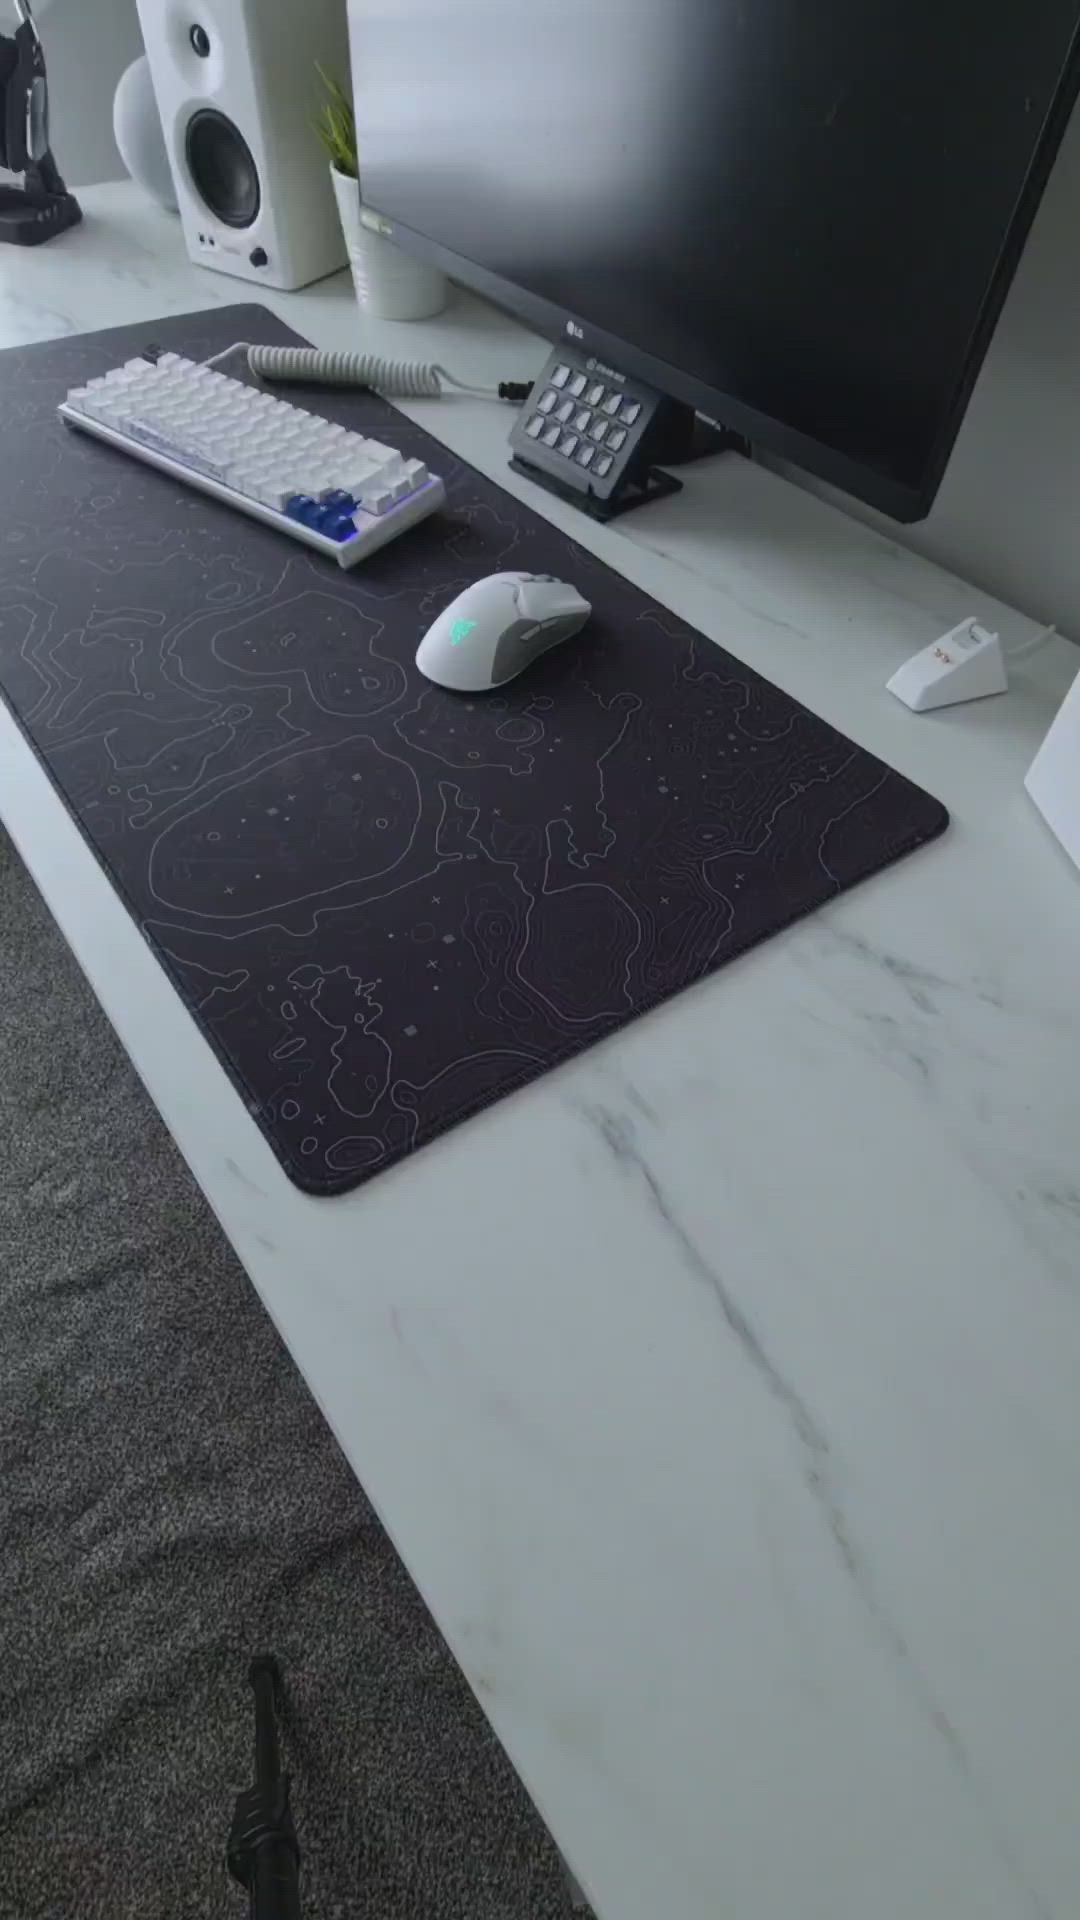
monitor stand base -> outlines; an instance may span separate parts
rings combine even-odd
[[[615,492],[604,499],[575,485],[562,483],[558,477],[515,452],[509,461],[512,469],[602,523],[682,489],[682,481],[659,467],[682,466],[727,450],[749,455],[749,441],[734,432],[708,424],[687,405],[666,398],[661,401],[640,446],[637,458],[629,465]]]
[[[511,468],[548,492],[574,506],[596,521],[607,522],[638,506],[682,490],[682,481],[655,468],[647,469],[639,478],[629,476],[615,495],[604,500],[563,482],[515,454],[509,459]]]

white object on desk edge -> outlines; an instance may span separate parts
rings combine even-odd
[[[970,616],[905,662],[888,680],[886,688],[912,710],[920,712],[1007,691],[1008,677],[999,635],[982,626],[975,616]]]
[[[1080,867],[1080,677],[1078,673],[1046,737],[1025,777],[1025,787],[1049,826],[1075,864]]]

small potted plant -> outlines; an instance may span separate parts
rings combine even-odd
[[[447,282],[438,270],[398,248],[378,229],[386,224],[362,209],[358,171],[355,121],[352,104],[337,80],[318,69],[325,96],[316,129],[329,158],[331,178],[359,305],[363,313],[383,319],[423,319],[438,313],[446,304]]]

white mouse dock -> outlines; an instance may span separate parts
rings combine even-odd
[[[571,586],[552,577],[513,572],[490,575],[465,589],[438,617],[420,643],[416,657],[417,666],[429,680],[452,691],[479,693],[506,684],[533,663],[540,655],[577,633],[591,614],[590,604]]]

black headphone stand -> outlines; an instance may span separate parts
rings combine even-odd
[[[24,246],[37,245],[79,223],[83,216],[76,197],[67,190],[50,153],[46,151],[40,162],[25,169],[23,186],[0,184],[0,242]]]

